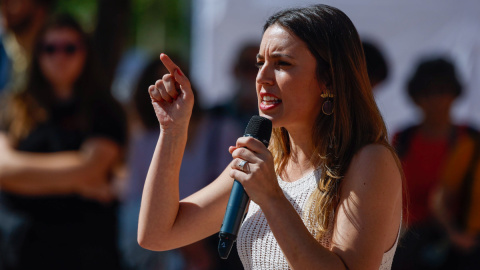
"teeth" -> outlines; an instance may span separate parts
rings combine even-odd
[[[280,100],[279,99],[272,96],[263,96],[262,101],[262,103],[270,105],[275,104],[280,102]]]
[[[270,96],[264,96],[263,99],[263,101],[278,101],[278,99],[274,97]]]

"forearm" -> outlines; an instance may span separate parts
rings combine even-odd
[[[453,197],[455,197],[443,188],[439,188],[434,192],[433,203],[431,200],[431,207],[433,210],[434,215],[439,223],[444,227],[449,234],[456,233],[458,232],[458,229],[455,227],[451,213],[448,210],[448,205],[452,205]]]
[[[65,194],[73,192],[74,184],[79,181],[88,177],[92,173],[88,169],[82,155],[77,151],[41,154],[12,151],[8,158],[8,162],[2,166],[1,179],[1,189],[17,193],[28,195]]]
[[[262,205],[261,207],[267,219],[269,225],[276,239],[292,269],[346,269],[346,266],[338,255],[324,247],[317,241],[313,237],[305,226],[302,220],[289,201],[283,196],[271,200],[266,204]]]
[[[99,199],[104,198],[105,192],[108,193],[108,181],[112,166],[118,159],[121,150],[119,146],[114,142],[107,139],[97,138],[93,138],[85,141],[80,150],[74,151],[67,151],[51,153],[33,153],[10,150],[5,151],[0,159],[0,188],[11,192],[29,195],[44,195],[77,193],[83,196]]]
[[[169,132],[161,131],[145,182],[143,193],[139,219],[138,234],[138,240],[141,246],[150,249],[158,249],[158,245],[165,234],[167,235],[173,226],[179,210],[179,178],[180,168],[187,140],[187,129]]]

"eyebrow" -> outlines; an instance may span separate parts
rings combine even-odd
[[[271,57],[274,58],[279,58],[283,57],[290,58],[294,58],[291,55],[275,52],[271,54]],[[264,59],[264,56],[263,56],[259,54],[257,54],[257,59]]]

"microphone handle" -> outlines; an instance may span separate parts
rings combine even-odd
[[[227,259],[229,255],[234,243],[236,240],[241,224],[246,212],[248,203],[249,203],[249,198],[242,185],[236,180],[235,180],[233,184],[231,192],[227,206],[227,210],[225,214],[224,218],[219,234],[220,240],[218,248],[219,254],[222,259]]]
[[[242,185],[236,179],[233,184],[223,222],[219,234],[220,242],[219,240],[218,250],[219,254],[222,259],[227,259],[235,241],[236,241],[239,230],[246,212],[249,201],[249,198]],[[252,137],[262,142],[267,148],[271,137],[272,127],[272,121],[264,117],[254,115],[250,120],[245,130],[244,137]]]

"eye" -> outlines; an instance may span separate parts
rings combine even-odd
[[[278,61],[277,64],[279,66],[290,66],[292,65],[288,62],[284,61]]]
[[[263,65],[265,63],[261,61],[257,61],[255,65],[256,67],[260,69]]]

